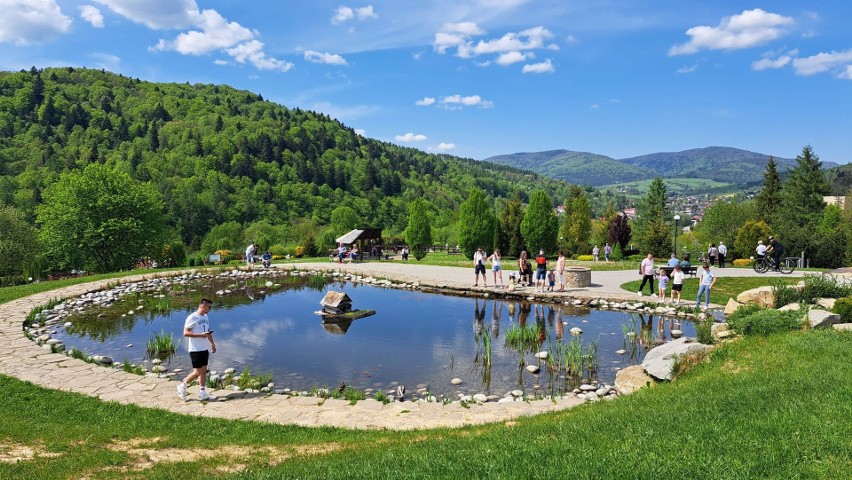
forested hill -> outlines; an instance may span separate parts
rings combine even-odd
[[[260,95],[220,85],[151,83],[107,72],[71,67],[0,73],[0,204],[13,205],[32,219],[45,189],[63,173],[97,162],[125,172],[138,181],[152,183],[163,196],[168,223],[189,247],[197,247],[210,228],[233,220],[244,225],[263,220],[279,226],[306,221],[318,226],[329,224],[331,211],[338,205],[350,205],[359,216],[360,224],[382,227],[391,233],[403,231],[407,222],[409,201],[420,197],[430,202],[436,229],[454,226],[457,207],[472,187],[479,187],[491,198],[511,197],[516,188],[525,200],[535,188],[542,188],[555,199],[568,198],[567,184],[513,168],[443,155],[435,155],[362,137],[352,129],[324,115],[286,107],[264,100]]]

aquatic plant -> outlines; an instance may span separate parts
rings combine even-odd
[[[251,373],[247,367],[241,374],[237,384],[240,389],[260,389],[272,382],[273,376],[272,372],[268,372],[255,374]]]
[[[170,296],[158,297],[160,296],[152,297],[148,297],[144,298],[144,305],[146,310],[151,314],[165,314],[170,312],[172,307],[172,302]]]
[[[390,403],[391,399],[389,398],[385,392],[380,389],[374,393],[374,399],[383,403],[383,404],[387,404]]]
[[[522,326],[514,324],[508,329],[505,335],[505,345],[509,348],[520,351],[525,351],[529,352],[537,350],[539,344],[538,340],[539,336],[538,328],[534,325],[528,325]]]
[[[159,358],[164,359],[169,357],[175,353],[180,342],[180,340],[175,341],[173,334],[172,332],[166,333],[165,331],[161,330],[160,334],[154,333],[152,337],[147,340],[146,346],[146,350],[149,356],[153,358]]]
[[[71,349],[70,354],[71,357],[76,359],[81,360],[88,362],[89,362],[88,356],[85,352],[75,347]]]

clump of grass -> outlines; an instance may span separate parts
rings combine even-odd
[[[157,297],[146,297],[144,300],[144,305],[147,311],[152,314],[163,314],[167,313],[171,310],[172,306],[171,298],[167,296],[163,297],[155,296]]]
[[[342,391],[338,390],[330,396],[337,399],[343,399],[349,401],[351,405],[355,405],[359,400],[363,400],[367,398],[365,393],[350,386],[346,386]]]
[[[139,375],[144,375],[145,371],[142,367],[137,365],[135,366],[125,359],[122,364],[122,370],[128,373]]]
[[[528,325],[522,326],[513,324],[508,330],[505,335],[505,345],[514,350],[531,352],[536,350],[539,344],[538,341],[539,334],[536,325]]]
[[[41,313],[47,310],[51,309],[62,302],[66,299],[60,298],[53,298],[45,304],[34,307],[28,314],[23,324],[23,328],[27,328],[36,323],[41,323],[36,320]]]
[[[383,403],[384,404],[388,404],[391,400],[384,391],[380,389],[374,393],[374,399]]]
[[[728,320],[728,324],[739,333],[745,335],[768,335],[774,333],[802,329],[804,322],[804,317],[802,311],[782,311],[771,309],[761,309],[748,315],[744,315],[736,317],[732,315]]]
[[[71,357],[80,360],[87,362],[89,362],[89,358],[87,354],[81,350],[75,347],[71,349],[70,354]]]
[[[308,283],[307,281],[309,287],[314,289],[321,290],[325,288],[327,282],[325,276],[322,274],[313,274],[308,277]]]
[[[713,341],[712,332],[712,327],[715,322],[714,317],[708,316],[702,320],[698,319],[694,322],[695,327],[697,342],[707,345],[712,345]]]
[[[249,368],[245,368],[241,374],[237,384],[240,389],[260,389],[272,382],[273,376],[272,372],[259,373],[255,374],[250,372]]]
[[[159,358],[164,359],[169,357],[175,353],[180,342],[180,340],[175,341],[173,334],[172,332],[167,333],[162,330],[159,334],[155,333],[147,340],[146,350],[149,356],[153,358]]]

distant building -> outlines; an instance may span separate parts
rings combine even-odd
[[[828,205],[836,205],[841,208],[841,209],[845,207],[845,196],[824,196],[823,201]]]
[[[631,207],[623,210],[623,214],[629,219],[635,218],[637,215],[637,211],[635,207]]]
[[[566,213],[566,209],[564,205],[558,205],[554,210],[555,215],[557,216],[561,216],[565,214]]]

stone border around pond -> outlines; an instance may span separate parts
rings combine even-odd
[[[308,426],[332,426],[361,429],[389,429],[402,430],[458,426],[510,420],[517,417],[570,408],[588,401],[614,398],[614,389],[608,386],[584,385],[581,391],[561,397],[531,402],[522,395],[511,392],[501,399],[471,397],[449,403],[419,401],[383,403],[372,399],[362,400],[353,405],[344,400],[262,393],[226,392],[215,402],[179,401],[174,391],[175,382],[158,375],[141,376],[115,369],[98,367],[111,361],[93,356],[93,364],[51,351],[59,349],[51,342],[49,325],[32,330],[32,338],[43,341],[43,347],[29,340],[22,331],[22,326],[31,309],[57,298],[92,298],[94,293],[116,285],[130,285],[155,278],[179,277],[185,280],[199,274],[197,269],[160,274],[140,275],[86,283],[37,294],[0,305],[0,339],[7,347],[0,355],[0,372],[48,388],[81,393],[104,400],[162,409],[185,414]],[[272,269],[266,272],[298,272],[301,276],[330,270],[332,276],[348,276],[352,280],[386,287],[416,289],[426,292],[492,296],[488,289],[473,289],[452,284],[422,285],[417,278],[398,275],[371,276],[367,271],[348,272],[341,268],[314,268],[302,270],[294,268]],[[503,290],[494,293],[495,297],[622,309],[662,314],[668,312],[633,303],[590,298],[573,299],[565,292],[531,295]],[[264,276],[264,270],[247,271],[240,269],[207,269],[204,273],[221,271],[220,275],[253,277]],[[50,319],[54,325],[64,318],[57,314]],[[190,399],[197,387],[191,387]]]

